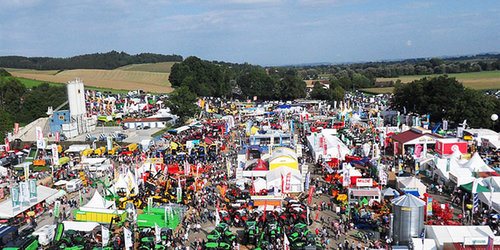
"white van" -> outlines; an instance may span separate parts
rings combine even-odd
[[[68,193],[71,193],[77,191],[81,189],[83,185],[83,181],[80,179],[74,179],[69,181],[68,181],[66,185],[66,189]]]

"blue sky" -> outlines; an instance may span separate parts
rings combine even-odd
[[[392,0],[176,0],[44,0],[0,0],[0,55],[13,55],[67,57],[86,53],[105,52],[113,50],[134,54],[144,52],[179,54],[185,57],[194,55],[203,59],[266,65],[277,65],[322,62],[345,62],[471,54],[486,52],[500,52],[500,4],[498,0],[462,1],[458,0],[422,1]]]

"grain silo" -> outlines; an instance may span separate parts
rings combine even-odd
[[[84,83],[79,79],[77,78],[73,81],[69,81],[67,84],[67,90],[69,106],[70,110],[71,122],[71,126],[77,130],[69,134],[73,135],[86,133],[92,130],[92,125],[94,125],[89,117],[87,117],[87,113],[85,101],[85,96]]]
[[[407,194],[398,198],[397,198],[392,201],[394,218],[393,221],[392,235],[393,241],[396,245],[408,245],[412,238],[421,236],[420,235],[424,226],[424,219],[426,203],[422,200],[418,198],[411,194]]]

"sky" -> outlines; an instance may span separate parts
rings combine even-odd
[[[146,52],[199,57],[203,59],[240,63],[246,62],[265,66],[325,62],[335,63],[371,61],[425,57],[467,55],[488,52],[500,52],[500,3],[496,0],[448,0],[430,1],[406,0],[175,0],[0,0],[0,55],[67,57],[83,54],[107,52],[113,50],[134,54]]]

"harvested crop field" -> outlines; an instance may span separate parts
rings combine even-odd
[[[466,87],[474,89],[500,89],[500,71],[485,71],[481,72],[462,73],[452,74],[448,74],[449,77],[454,77]],[[377,78],[377,81],[394,81],[401,80],[402,83],[407,83],[425,77],[435,77],[440,76],[436,74],[434,75],[421,75],[403,76],[395,78]]]
[[[173,90],[168,79],[169,73],[146,72],[142,71],[107,70],[81,69],[76,70],[71,70],[63,71],[55,75],[42,74],[19,72],[14,71],[10,73],[17,77],[60,83],[65,83],[78,77],[82,80],[86,86],[114,89],[136,90],[141,89],[147,92],[160,93],[168,93]]]
[[[177,62],[163,62],[159,63],[155,63],[137,64],[127,65],[119,68],[116,70],[135,71],[158,72],[163,73],[170,73],[172,66]]]

